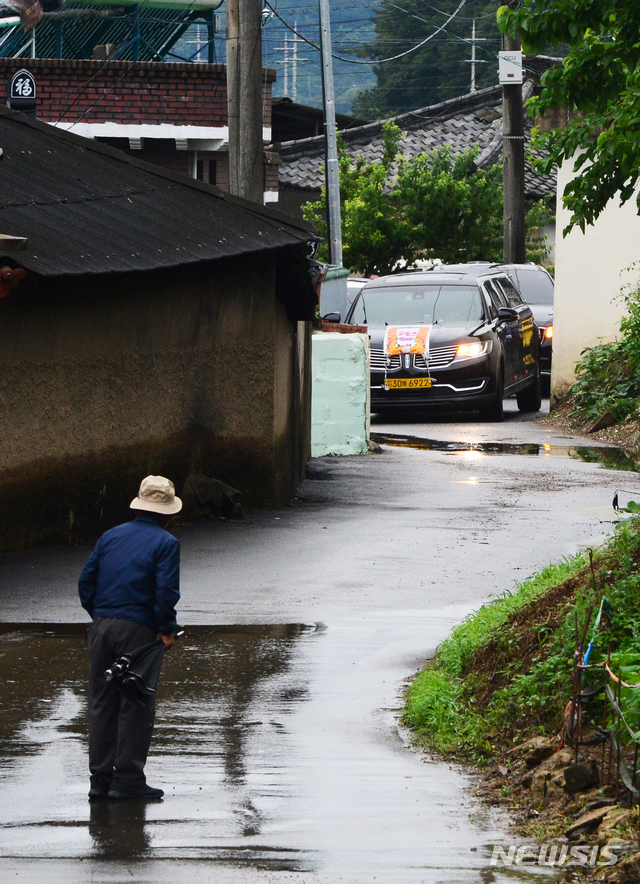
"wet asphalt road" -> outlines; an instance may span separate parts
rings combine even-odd
[[[388,439],[382,455],[316,461],[292,508],[254,515],[243,524],[201,523],[179,529],[183,562],[181,618],[187,629],[183,643],[166,658],[148,777],[167,791],[165,802],[145,806],[87,802],[85,692],[86,654],[81,645],[83,614],[76,602],[75,582],[88,550],[63,548],[32,551],[0,557],[0,597],[4,621],[0,660],[0,880],[27,882],[200,882],[372,882],[470,884],[529,879],[524,871],[489,868],[491,844],[510,843],[505,816],[480,807],[469,794],[463,773],[413,752],[396,722],[403,683],[464,615],[542,566],[599,541],[612,527],[613,490],[640,488],[635,472],[614,472],[584,459],[596,456],[510,410],[504,425],[479,425],[471,421],[373,423],[372,430]],[[506,441],[505,454],[441,447],[443,442],[477,443]],[[429,451],[407,436],[439,443]]]

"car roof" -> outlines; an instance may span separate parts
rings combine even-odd
[[[378,278],[368,282],[367,289],[396,286],[400,284],[405,285],[416,285],[464,283],[473,284],[480,278],[501,273],[505,274],[507,270],[496,265],[492,265],[488,264],[460,265],[443,268],[439,265],[432,270],[424,271],[409,271],[405,273],[398,273]]]
[[[543,272],[548,274],[548,270],[543,266],[533,262],[521,263],[506,263],[477,261],[464,264],[446,265],[440,265],[437,269],[442,269],[460,271],[464,271],[473,268],[482,269],[500,272],[518,271],[535,272]]]

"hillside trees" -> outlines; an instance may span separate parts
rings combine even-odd
[[[374,68],[377,78],[377,85],[362,92],[353,103],[353,113],[366,119],[378,119],[437,103],[469,92],[472,20],[476,19],[476,36],[484,39],[477,44],[477,88],[495,84],[497,80],[497,52],[501,44],[495,14],[500,4],[494,0],[469,0],[442,33],[437,31],[458,6],[461,0],[444,0],[431,5],[422,0],[383,0],[374,18],[375,40],[363,48],[362,54],[374,59],[383,59],[403,52],[435,32],[436,36],[423,47],[397,60],[378,65]]]

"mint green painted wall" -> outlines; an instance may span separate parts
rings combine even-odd
[[[313,457],[362,454],[368,452],[369,422],[369,345],[368,336],[364,334],[343,334],[319,332],[312,335],[312,417],[311,452]]]

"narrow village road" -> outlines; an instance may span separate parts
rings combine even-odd
[[[404,683],[467,612],[507,591],[534,570],[597,542],[613,528],[612,496],[615,489],[640,490],[637,474],[602,468],[592,442],[556,437],[544,425],[520,417],[512,404],[503,426],[455,420],[426,423],[375,421],[371,429],[386,441],[382,455],[315,461],[294,505],[281,511],[253,515],[243,523],[202,522],[176,531],[182,543],[184,639],[166,660],[159,702],[157,733],[147,771],[151,783],[167,790],[165,802],[147,805],[87,802],[85,695],[86,654],[81,645],[83,614],[77,603],[75,582],[89,550],[58,548],[0,556],[1,641],[0,646],[0,880],[23,882],[173,882],[179,884],[254,882],[475,884],[539,879],[530,871],[489,867],[493,843],[510,844],[506,815],[483,808],[470,796],[466,775],[410,749],[396,719]],[[497,443],[490,453],[442,443]]]

